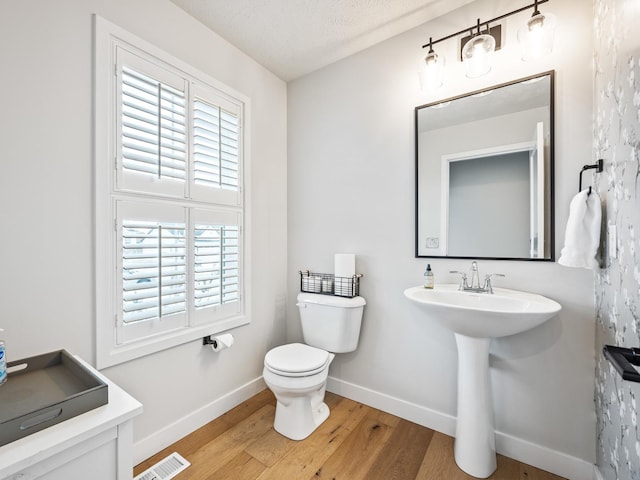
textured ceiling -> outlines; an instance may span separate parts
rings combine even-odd
[[[288,81],[297,78],[435,18],[474,0],[170,0],[175,4],[243,51],[284,80]]]

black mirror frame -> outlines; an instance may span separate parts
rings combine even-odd
[[[555,104],[555,89],[554,82],[555,70],[551,70],[495,85],[482,89],[420,105],[414,108],[415,170],[414,168],[415,182],[414,186],[415,192],[415,258],[440,258],[463,259],[504,260],[547,262],[555,262]],[[418,121],[419,110],[425,108],[459,99],[534,79],[542,76],[549,76],[550,86],[550,97],[549,101],[550,115],[550,127],[549,189],[549,225],[550,235],[549,258],[504,257],[461,256],[439,255],[419,255],[420,240],[418,236],[419,232],[419,210],[418,206],[419,198],[419,181],[418,170],[419,166],[418,143],[419,136]]]

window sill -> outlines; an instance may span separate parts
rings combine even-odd
[[[96,358],[96,366],[99,370],[120,364],[174,347],[203,337],[220,333],[227,330],[249,324],[249,320],[246,315],[242,315],[215,322],[215,323],[183,328],[137,341],[109,348],[98,346]]]

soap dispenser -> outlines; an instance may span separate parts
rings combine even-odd
[[[426,270],[424,274],[424,288],[431,289],[435,288],[434,287],[434,276],[429,263],[426,268]]]

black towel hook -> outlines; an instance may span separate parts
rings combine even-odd
[[[582,173],[587,170],[592,169],[596,169],[596,172],[599,173],[603,171],[603,159],[599,159],[595,164],[589,165],[584,165],[582,168],[580,172],[579,179],[579,190],[577,191],[581,192],[582,190]],[[590,185],[588,194],[591,194],[591,190],[592,188]]]

